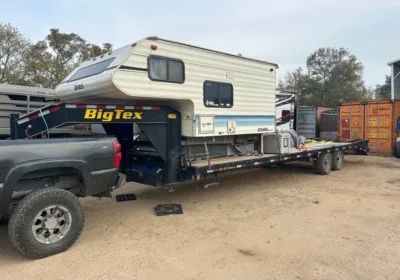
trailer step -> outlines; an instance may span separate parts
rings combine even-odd
[[[160,204],[155,207],[155,211],[158,217],[159,216],[163,216],[173,214],[183,214],[183,212],[181,204]]]

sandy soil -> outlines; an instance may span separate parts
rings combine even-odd
[[[46,259],[33,261],[24,259],[12,247],[7,236],[6,224],[0,225],[0,263],[1,279],[184,279],[376,279],[400,279],[400,161],[394,158],[347,156],[345,170],[333,172],[327,176],[313,174],[312,167],[304,164],[294,164],[284,167],[253,170],[222,176],[220,188],[205,189],[199,184],[182,185],[174,194],[147,187],[129,184],[118,193],[135,192],[138,197],[138,201],[118,203],[110,199],[97,200],[92,198],[84,200],[87,222],[83,234],[76,244],[66,252]],[[152,208],[159,203],[182,203],[184,211],[183,215],[156,217]]]

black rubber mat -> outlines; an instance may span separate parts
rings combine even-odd
[[[155,211],[157,215],[158,216],[162,216],[174,214],[183,214],[183,212],[181,204],[160,204],[155,207]]]
[[[119,202],[130,201],[135,200],[137,199],[135,194],[119,194],[121,195],[116,195],[116,201]]]

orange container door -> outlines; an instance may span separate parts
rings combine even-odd
[[[365,135],[364,134],[364,105],[359,103],[347,103],[339,106],[339,129],[340,141],[345,141],[359,139],[364,139]]]
[[[371,153],[384,154],[392,154],[393,143],[392,139],[393,119],[393,104],[390,102],[372,102],[365,105],[365,118],[366,122],[365,125],[367,138],[369,139],[369,148]]]

